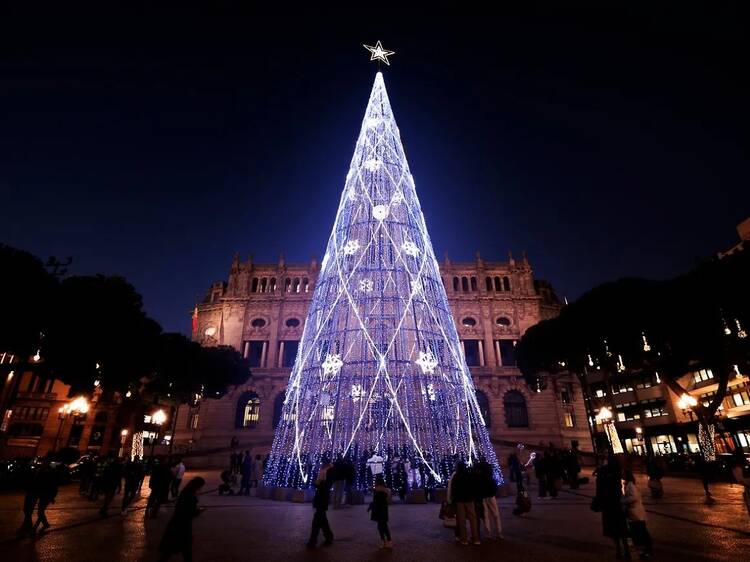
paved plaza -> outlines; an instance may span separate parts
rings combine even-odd
[[[454,560],[573,561],[615,560],[612,545],[601,536],[600,516],[588,509],[594,486],[589,483],[576,492],[563,491],[558,499],[534,500],[532,511],[521,518],[512,516],[513,497],[500,499],[505,538],[502,542],[486,541],[480,546],[463,547],[453,543],[452,531],[442,528],[437,505],[393,505],[389,513],[395,545],[394,551],[378,551],[376,530],[363,505],[328,511],[335,538],[334,545],[309,551],[303,547],[309,532],[312,509],[309,504],[296,504],[236,496],[217,496],[215,473],[189,473],[186,478],[199,474],[209,481],[199,501],[207,509],[194,523],[194,556],[198,561],[281,560],[321,561],[408,560],[450,561]],[[97,516],[98,505],[80,497],[75,484],[62,487],[57,502],[47,510],[52,529],[36,539],[16,539],[14,534],[21,521],[22,494],[6,492],[0,496],[0,561],[149,561],[158,559],[157,545],[172,509],[169,505],[156,520],[144,520],[145,495],[125,517],[115,513],[104,521]],[[715,504],[705,504],[700,484],[697,480],[666,478],[664,499],[646,498],[650,529],[655,541],[655,560],[699,560],[734,561],[750,558],[750,525],[742,500],[740,487],[726,484],[714,485]],[[645,489],[644,478],[639,475],[639,484]]]

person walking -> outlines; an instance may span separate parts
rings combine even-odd
[[[264,472],[262,458],[260,454],[257,454],[252,464],[251,474],[249,486],[252,487],[253,485],[258,488],[260,482],[262,481]]]
[[[579,475],[581,471],[577,442],[573,442],[571,449],[566,452],[564,459],[565,471],[570,489],[579,489]]]
[[[373,489],[373,499],[368,508],[371,520],[376,522],[381,542],[380,548],[392,548],[393,545],[388,524],[388,502],[391,495],[391,490],[386,486],[385,481],[381,474],[376,477],[375,485]]]
[[[332,466],[329,460],[324,459],[319,470],[318,477],[315,482],[315,494],[313,500],[313,504],[314,514],[313,518],[310,538],[306,545],[309,548],[316,548],[317,542],[320,531],[322,531],[324,536],[324,545],[328,546],[332,544],[334,537],[327,518],[327,512],[329,505],[333,474]]]
[[[108,509],[115,496],[117,489],[121,486],[122,471],[122,467],[118,458],[110,456],[107,462],[102,469],[102,474],[100,482],[101,489],[104,495],[104,499],[103,504],[99,512],[101,517],[106,518],[108,515]]]
[[[481,544],[479,536],[478,522],[474,503],[476,495],[471,476],[464,462],[460,461],[456,464],[456,468],[449,482],[448,491],[448,501],[456,506],[458,537],[459,542],[463,545],[468,545],[466,526],[467,519],[470,525],[472,542],[475,546]]]
[[[338,454],[332,468],[333,474],[332,478],[333,482],[333,509],[338,509],[342,506],[346,481],[346,467],[342,456]]]
[[[41,525],[45,531],[51,526],[46,517],[46,509],[50,503],[54,503],[58,490],[59,479],[57,470],[51,466],[48,460],[45,460],[36,477],[36,492],[38,497],[37,516],[37,520],[33,527],[32,533],[35,533]]]
[[[121,508],[121,514],[124,515],[127,513],[127,509],[130,504],[135,498],[141,478],[142,469],[140,463],[132,460],[125,465],[123,473],[125,482]]]
[[[24,495],[23,510],[24,518],[22,523],[17,532],[18,536],[24,536],[33,533],[33,514],[39,498],[37,480],[38,469],[34,470],[31,466],[28,465],[23,468],[23,478],[25,494]]]
[[[173,554],[181,553],[183,561],[192,562],[192,521],[203,512],[203,508],[199,508],[197,495],[206,483],[202,477],[195,477],[188,482],[178,497],[173,515],[166,528],[159,547],[161,555],[160,562],[166,562]]]
[[[547,454],[544,455],[539,452],[533,457],[533,465],[535,474],[538,484],[538,499],[547,499]]]
[[[484,516],[483,521],[487,538],[503,539],[502,528],[498,504],[496,498],[498,487],[493,474],[491,465],[485,461],[480,461],[478,466],[479,480],[480,478],[479,486]]]
[[[173,498],[178,498],[180,486],[186,470],[186,468],[181,458],[178,458],[172,469],[171,493]]]
[[[625,486],[621,502],[625,510],[631,537],[634,545],[641,548],[640,558],[648,558],[652,556],[652,540],[647,528],[646,521],[646,511],[642,501],[642,496],[636,484],[634,475],[631,470],[625,470],[623,474],[623,478]]]
[[[149,487],[151,491],[147,502],[146,515],[150,515],[152,518],[156,518],[162,504],[168,501],[170,482],[172,475],[171,470],[165,458],[160,458],[152,467],[152,472],[149,481]]]
[[[618,558],[630,558],[630,554],[627,541],[627,524],[621,502],[622,492],[621,472],[617,457],[611,452],[603,465],[596,469],[596,493],[591,505],[592,510],[601,513],[603,531],[603,535],[613,540]]]
[[[384,459],[373,450],[371,457],[367,459],[366,463],[372,479],[373,485],[375,478],[380,474],[384,474]]]
[[[245,455],[242,460],[240,474],[241,472],[241,478],[239,495],[249,495],[250,485],[250,478],[251,480],[253,461],[249,451],[245,451]]]
[[[710,489],[710,484],[713,479],[713,463],[705,459],[702,454],[698,454],[696,460],[696,466],[697,470],[700,475],[705,497],[706,503],[715,503]]]
[[[651,455],[647,461],[646,472],[649,478],[648,485],[652,497],[656,499],[663,497],[664,492],[662,480],[664,472],[659,461],[655,455]]]

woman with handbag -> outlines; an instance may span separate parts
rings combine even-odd
[[[621,471],[617,457],[611,452],[606,461],[596,471],[596,494],[591,503],[591,510],[601,513],[602,520],[603,534],[613,540],[616,550],[616,556],[620,558],[624,557],[630,559],[630,554],[627,539],[627,524],[621,503],[622,492]]]
[[[652,554],[652,540],[646,525],[646,511],[642,501],[642,496],[635,482],[635,478],[631,470],[625,470],[623,476],[625,487],[621,502],[624,507],[631,535],[634,545],[642,547],[641,558],[649,558]]]
[[[381,542],[380,548],[392,548],[393,544],[388,524],[388,500],[391,494],[391,490],[386,487],[382,474],[376,475],[375,484],[373,491],[373,500],[368,508],[371,520],[377,522],[377,528],[380,536]]]

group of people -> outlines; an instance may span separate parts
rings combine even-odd
[[[248,449],[243,453],[240,451],[233,451],[230,455],[230,460],[229,469],[222,471],[220,476],[222,483],[219,488],[220,495],[223,494],[234,495],[234,485],[236,482],[236,475],[240,475],[240,484],[239,495],[249,495],[252,487],[258,487],[262,481],[269,456],[268,454],[264,460],[259,453],[253,457]]]
[[[456,540],[463,545],[468,545],[466,525],[468,521],[471,534],[471,543],[475,545],[481,544],[480,526],[479,521],[483,523],[488,538],[503,539],[501,519],[496,498],[498,486],[490,464],[482,459],[469,465],[462,461],[456,462],[456,468],[449,481],[447,492],[447,503],[451,511],[455,513],[456,527]]]

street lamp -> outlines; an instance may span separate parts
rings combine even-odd
[[[600,409],[600,410],[595,419],[602,424],[609,443],[613,453],[618,454],[623,453],[623,449],[615,426],[613,422],[613,415],[610,409],[605,406]]]
[[[678,401],[678,407],[682,410],[683,416],[689,416],[690,421],[693,421],[693,413],[692,408],[698,404],[697,400],[693,396],[683,393],[680,397]]]
[[[80,396],[59,408],[58,413],[59,424],[55,444],[55,451],[57,451],[64,422],[69,417],[73,417],[74,421],[83,416],[87,413],[90,407],[85,397]]]
[[[156,441],[159,435],[161,430],[161,426],[166,422],[167,416],[163,409],[159,409],[151,415],[151,422],[157,426],[157,430],[152,440],[151,447],[150,458],[153,458]]]

